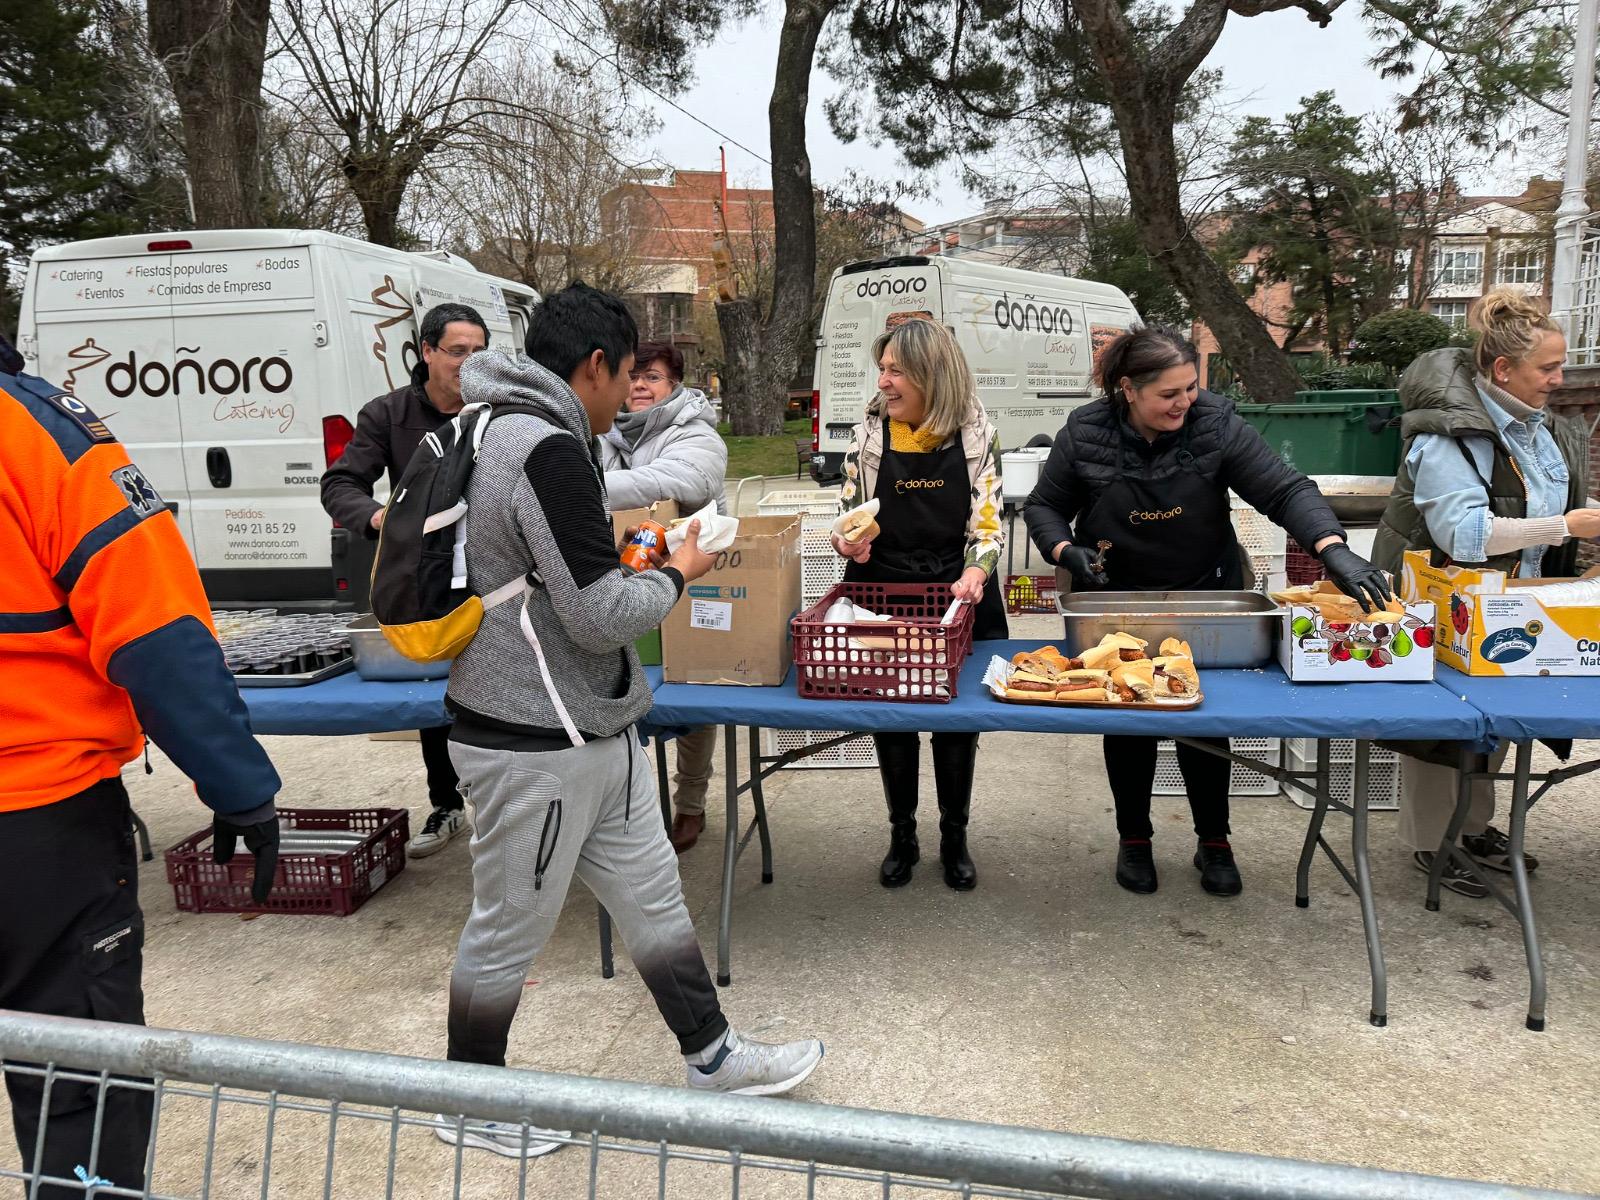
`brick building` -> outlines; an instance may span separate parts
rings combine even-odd
[[[1534,176],[1519,196],[1461,196],[1432,204],[1447,210],[1445,219],[1430,232],[1418,231],[1400,252],[1404,275],[1393,296],[1395,306],[1412,305],[1460,328],[1473,301],[1501,283],[1513,283],[1548,300],[1550,294],[1551,222],[1560,191],[1559,184]],[[1293,294],[1289,282],[1257,282],[1255,269],[1264,248],[1255,248],[1233,265],[1234,278],[1243,287],[1252,287],[1247,299],[1282,348],[1291,355],[1325,353],[1327,349],[1320,327],[1306,328],[1286,345]],[[1201,353],[1202,386],[1207,386],[1220,358],[1220,346],[1204,322],[1195,322],[1192,336]],[[1198,223],[1195,233],[1208,244],[1215,245],[1226,226],[1226,216],[1216,216]]]
[[[717,170],[663,169],[637,172],[634,178],[612,189],[601,199],[602,226],[608,236],[628,239],[641,281],[627,298],[639,321],[642,339],[671,342],[684,353],[687,376],[699,380],[701,330],[713,320],[711,288],[716,271],[712,241],[722,233],[716,206],[722,198],[722,173]],[[728,188],[725,217],[735,261],[750,262],[758,246],[769,247],[774,222],[771,189]]]

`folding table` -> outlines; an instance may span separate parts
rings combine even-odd
[[[761,752],[761,729],[838,729],[858,732],[911,731],[1026,732],[1068,734],[1140,734],[1185,740],[1242,735],[1317,739],[1318,770],[1297,772],[1229,754],[1229,759],[1312,793],[1316,800],[1297,872],[1297,906],[1309,905],[1309,870],[1319,845],[1359,896],[1372,975],[1371,1021],[1378,1026],[1387,1022],[1386,977],[1368,865],[1366,778],[1373,739],[1415,738],[1484,744],[1485,719],[1476,707],[1434,683],[1292,684],[1276,665],[1256,670],[1202,670],[1203,703],[1194,709],[1158,713],[1138,709],[1026,706],[999,702],[982,687],[981,679],[992,655],[1004,657],[1044,644],[1036,641],[978,642],[959,678],[956,698],[945,704],[801,699],[792,680],[771,688],[665,684],[657,689],[649,724],[663,727],[724,726],[726,819],[718,952],[718,983],[731,983],[731,929],[736,865],[752,836],[761,838],[763,884],[773,880],[772,848],[762,784],[776,769],[834,744],[829,742],[770,756]],[[1332,798],[1329,782],[1330,739],[1346,737],[1355,741],[1355,790],[1350,805]],[[1351,814],[1353,871],[1343,863],[1321,834],[1329,807]],[[737,730],[748,730],[748,779],[738,777]],[[750,792],[756,817],[741,838],[740,795]]]
[[[1512,772],[1475,771],[1470,753],[1462,754],[1460,783],[1454,812],[1435,858],[1429,880],[1426,907],[1435,912],[1440,906],[1442,872],[1452,859],[1471,872],[1520,923],[1531,986],[1526,1026],[1537,1032],[1545,1027],[1546,983],[1531,894],[1523,857],[1527,812],[1555,785],[1600,769],[1600,758],[1539,772],[1532,771],[1533,742],[1600,738],[1600,677],[1472,677],[1440,665],[1435,684],[1469,702],[1483,714],[1489,736],[1511,742],[1516,747]],[[1513,784],[1508,822],[1513,893],[1509,897],[1457,843],[1469,806],[1472,780],[1508,780]]]

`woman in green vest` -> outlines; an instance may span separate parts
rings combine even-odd
[[[1561,384],[1566,345],[1561,331],[1535,299],[1512,287],[1501,287],[1482,297],[1468,317],[1479,337],[1475,349],[1450,348],[1427,352],[1410,365],[1400,381],[1404,457],[1375,543],[1373,561],[1399,577],[1405,550],[1429,551],[1436,561],[1493,569],[1522,578],[1576,574],[1578,540],[1600,537],[1600,512],[1588,498],[1588,428],[1579,420],[1557,417],[1546,411],[1551,395]],[[1428,755],[1405,764],[1399,833],[1420,871],[1429,872],[1454,810],[1456,745],[1407,746],[1408,753]],[[1493,782],[1476,782],[1460,845],[1484,868],[1510,871],[1508,838],[1489,823],[1494,811]],[[1443,884],[1464,895],[1481,898],[1489,890],[1453,861],[1444,869]],[[1503,749],[1489,763],[1497,771]],[[1529,871],[1538,862],[1525,855]]]

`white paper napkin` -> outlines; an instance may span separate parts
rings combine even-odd
[[[676,552],[686,539],[689,521],[697,520],[702,524],[697,546],[706,553],[718,553],[730,547],[738,534],[739,522],[737,518],[719,515],[714,500],[692,516],[682,524],[668,530],[666,541],[668,554]]]

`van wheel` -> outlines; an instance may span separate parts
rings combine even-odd
[[[1026,448],[1048,448],[1053,447],[1053,440],[1049,435],[1040,434],[1035,436],[1026,443]]]

